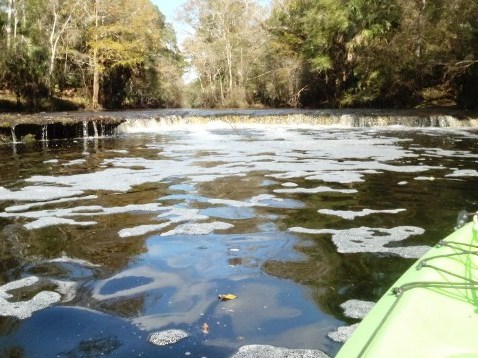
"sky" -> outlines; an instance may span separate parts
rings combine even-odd
[[[173,24],[174,29],[175,29],[178,41],[180,45],[187,35],[187,28],[185,24],[180,23],[175,19],[177,15],[180,8],[187,0],[152,0],[152,3],[156,5],[159,9],[166,17],[166,21]]]
[[[166,17],[166,21],[172,23],[177,35],[178,45],[181,45],[182,41],[187,37],[188,33],[188,29],[186,25],[175,20],[177,16],[180,8],[187,0],[152,0],[152,3],[156,5],[159,9]],[[270,3],[271,0],[258,0],[257,2],[264,5]]]
[[[180,6],[186,2],[186,0],[152,0],[152,2],[156,5],[157,5],[160,10],[166,17],[168,22],[173,22],[175,16],[175,12]]]

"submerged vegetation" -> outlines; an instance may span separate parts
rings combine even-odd
[[[298,0],[272,0],[266,10],[257,0],[188,0],[181,10],[180,19],[194,30],[179,50],[172,26],[166,22],[163,14],[148,0],[117,1],[95,0],[0,0],[0,108],[6,110],[33,109],[182,107],[252,107],[256,106],[289,107],[409,107],[428,104],[466,108],[477,108],[478,74],[478,2],[474,0]],[[181,78],[190,65],[195,77],[190,83],[184,84]]]

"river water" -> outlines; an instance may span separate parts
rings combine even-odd
[[[470,129],[389,127],[353,128],[308,125],[235,123],[215,122],[197,124],[171,121],[158,126],[128,122],[120,126],[118,136],[0,145],[0,356],[21,357],[172,356],[225,357],[234,355],[241,347],[257,344],[294,349],[308,349],[334,356],[342,344],[334,339],[334,331],[358,322],[344,313],[341,305],[346,302],[374,302],[427,248],[453,231],[458,211],[478,209],[478,131]],[[159,346],[148,341],[152,334],[173,329],[188,335],[175,343]],[[237,298],[223,302],[218,295],[234,294]]]

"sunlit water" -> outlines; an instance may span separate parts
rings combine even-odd
[[[170,124],[150,133],[128,133],[128,127],[117,137],[69,141],[54,141],[0,146],[0,302],[0,356],[30,357],[161,356],[225,357],[234,355],[243,346],[258,344],[297,349],[321,350],[332,357],[342,345],[331,338],[338,328],[356,323],[357,319],[347,317],[340,305],[350,300],[376,301],[396,278],[429,247],[452,231],[459,211],[478,209],[478,135],[473,130],[393,128],[346,128],[274,125],[236,125],[226,124],[178,125]],[[172,329],[183,330],[189,336],[175,343],[158,347],[147,340],[151,334]],[[217,296],[232,293],[238,298],[222,302]]]

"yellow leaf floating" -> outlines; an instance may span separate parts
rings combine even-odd
[[[233,294],[221,294],[223,295],[219,295],[218,298],[223,301],[233,300],[237,298],[237,296]]]

